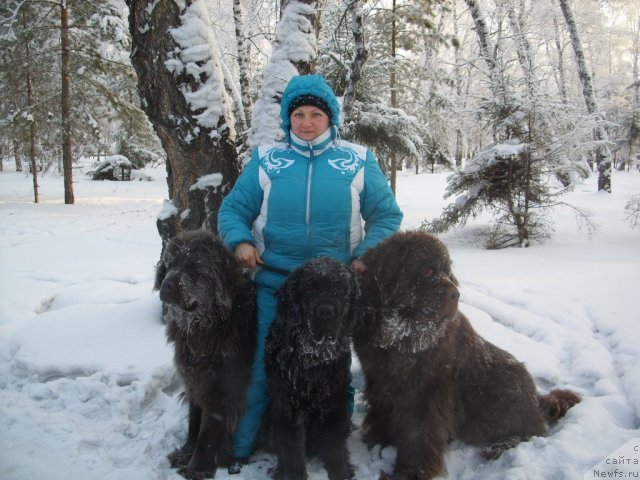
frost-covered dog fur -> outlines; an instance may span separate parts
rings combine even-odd
[[[159,290],[163,304],[167,338],[175,346],[174,363],[185,385],[185,399],[189,404],[189,425],[186,443],[169,455],[172,466],[180,468],[181,475],[192,479],[209,478],[214,475],[218,465],[228,463],[225,452],[231,452],[230,441],[238,419],[244,413],[246,388],[249,382],[256,339],[255,294],[252,282],[243,276],[242,270],[232,254],[216,236],[203,231],[189,231],[178,235],[167,244],[156,269],[155,289]]]
[[[394,478],[405,480],[427,480],[445,472],[444,457],[449,441],[456,439],[482,447],[485,458],[496,458],[504,451],[533,436],[545,435],[548,424],[563,416],[569,408],[580,401],[578,395],[568,390],[555,390],[546,395],[538,394],[532,378],[524,366],[511,355],[480,337],[463,314],[459,312],[457,281],[451,272],[451,262],[446,246],[435,237],[423,232],[403,232],[394,235],[366,253],[362,259],[368,267],[361,281],[364,309],[363,317],[354,334],[354,344],[366,378],[365,397],[370,407],[364,422],[364,440],[369,444],[392,444],[398,447]]]
[[[305,457],[318,455],[323,461],[330,480],[343,480],[352,476],[352,468],[349,463],[346,441],[350,431],[347,402],[347,390],[351,360],[350,339],[356,315],[359,297],[359,287],[351,269],[328,257],[312,260],[293,272],[278,292],[278,304],[276,317],[271,326],[265,345],[265,366],[271,403],[271,436],[279,461],[274,477],[290,480],[306,478]]]

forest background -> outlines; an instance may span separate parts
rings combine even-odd
[[[97,173],[119,161],[130,162],[133,168],[166,161],[170,202],[157,223],[163,241],[184,228],[215,228],[216,207],[237,177],[251,147],[283,138],[278,119],[280,93],[292,75],[316,72],[326,76],[343,102],[343,136],[373,148],[394,189],[396,170],[406,167],[418,172],[454,168],[445,195],[459,197],[425,228],[438,232],[465,221],[488,207],[494,211],[487,247],[524,246],[549,234],[544,212],[563,201],[558,198],[594,171],[598,176],[598,190],[611,191],[611,168],[628,169],[638,165],[640,9],[639,0],[545,0],[434,0],[342,1],[166,0],[51,1],[9,0],[0,10],[0,157],[34,173],[34,201],[38,201],[38,175],[63,174],[66,203],[73,203],[73,168],[81,158],[95,157]]]

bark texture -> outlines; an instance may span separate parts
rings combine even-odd
[[[160,139],[167,156],[167,165],[169,197],[173,208],[167,208],[159,218],[157,224],[164,247],[169,239],[182,230],[201,229],[217,232],[217,212],[224,196],[232,187],[239,174],[240,166],[234,144],[235,137],[233,125],[229,125],[230,118],[221,114],[216,128],[205,128],[199,125],[183,93],[185,89],[196,87],[194,78],[184,73],[175,75],[164,64],[179,48],[171,34],[170,30],[179,26],[181,11],[174,1],[127,0],[130,11],[129,21],[132,38],[132,62],[137,73],[139,93],[142,100],[142,106]],[[187,0],[185,4],[188,9],[196,0]],[[220,174],[220,181],[216,183],[215,176],[206,177],[213,174]],[[198,183],[204,177],[209,181]]]

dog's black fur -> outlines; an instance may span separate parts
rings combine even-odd
[[[533,436],[545,435],[548,424],[563,416],[569,408],[580,401],[579,395],[567,390],[554,390],[547,395],[538,395],[533,379],[524,366],[511,355],[480,337],[463,314],[459,312],[457,282],[451,271],[451,262],[446,246],[435,237],[423,232],[403,232],[394,235],[367,252],[362,259],[368,268],[361,279],[364,315],[354,333],[354,345],[366,377],[365,395],[369,408],[364,424],[364,439],[369,444],[395,444],[398,449],[394,478],[405,480],[427,480],[444,472],[444,456],[449,441],[456,439],[485,448],[481,453],[487,458],[496,458],[504,451]]]
[[[185,385],[185,399],[189,404],[189,424],[187,442],[169,455],[172,466],[179,468],[182,475],[191,479],[199,479],[213,476],[218,466],[229,462],[226,452],[231,452],[230,441],[238,419],[244,413],[246,389],[249,383],[256,340],[255,294],[252,282],[243,276],[242,269],[232,254],[216,236],[203,231],[188,231],[175,236],[167,245],[157,266],[155,286],[163,303],[167,339],[175,346],[174,363]]]
[[[278,292],[277,314],[268,334],[265,349],[265,366],[271,403],[271,433],[278,460],[274,477],[287,480],[301,480],[306,478],[305,457],[318,455],[323,461],[330,480],[342,480],[352,477],[352,468],[349,462],[346,440],[350,432],[351,424],[348,416],[347,393],[351,360],[350,337],[358,310],[359,286],[351,269],[327,257],[312,260],[293,272]]]

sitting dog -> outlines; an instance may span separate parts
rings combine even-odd
[[[354,331],[354,346],[362,365],[366,380],[365,397],[370,406],[364,422],[364,439],[369,444],[393,444],[398,448],[394,477],[399,479],[425,480],[444,473],[444,456],[449,442],[455,438],[484,448],[482,454],[487,458],[496,458],[504,451],[533,436],[545,435],[548,424],[563,416],[581,398],[569,390],[555,390],[546,395],[538,395],[531,374],[513,356],[480,337],[463,314],[459,312],[457,282],[451,271],[451,261],[445,245],[432,235],[418,231],[398,233],[366,252],[362,259],[368,267],[362,278],[363,318]]]
[[[270,414],[272,443],[275,448],[278,460],[274,477],[289,480],[306,479],[305,457],[316,455],[322,458],[330,480],[342,480],[352,477],[346,442],[351,426],[348,414],[347,393],[351,360],[350,339],[357,309],[359,290],[354,274],[349,268],[330,258],[325,257],[312,260],[291,273],[279,291],[277,313],[268,333],[265,348],[265,367],[271,403]]]
[[[252,282],[243,276],[242,270],[231,252],[213,234],[202,231],[187,231],[173,238],[167,245],[157,266],[155,286],[163,303],[167,337],[174,345],[174,363],[184,383],[185,389],[184,397],[189,404],[189,423],[186,443],[169,455],[172,466],[180,468],[180,473],[187,478],[199,479],[213,476],[218,465],[228,459],[223,455],[231,451],[230,440],[238,419],[244,413],[246,389],[249,383],[256,338],[255,294]]]

